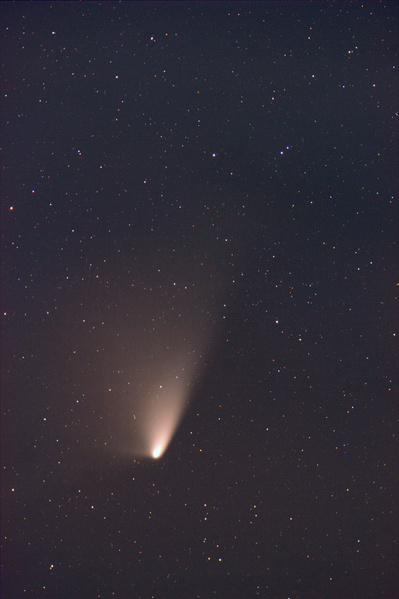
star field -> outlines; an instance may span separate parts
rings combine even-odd
[[[397,4],[393,2],[1,2],[2,95],[1,99],[2,163],[2,571],[1,596],[5,599],[35,598],[274,599],[393,599],[398,596],[398,393],[396,368],[397,108]]]

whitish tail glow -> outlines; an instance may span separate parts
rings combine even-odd
[[[174,381],[172,384],[167,382],[164,386],[160,386],[154,391],[154,395],[149,400],[144,410],[143,419],[143,435],[147,446],[146,453],[156,459],[162,456],[166,450],[177,428],[183,414],[188,389],[187,385],[178,384]]]

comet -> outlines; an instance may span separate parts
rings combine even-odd
[[[126,401],[126,410],[120,424],[118,452],[136,458],[147,458],[158,460],[163,456],[169,447],[178,428],[186,409],[189,405],[194,383],[196,379],[196,369],[189,365],[177,361],[173,364],[168,363],[166,368],[159,367],[159,373],[152,373],[152,382],[148,379],[146,385],[134,390],[134,396],[130,395],[130,407]]]
[[[185,283],[173,283],[173,294],[170,298],[161,285],[162,293],[155,290],[148,299],[139,292],[136,299],[139,306],[137,320],[133,319],[126,332],[126,344],[130,344],[131,350],[124,359],[124,367],[119,371],[126,373],[126,380],[120,379],[121,395],[119,402],[109,407],[109,416],[116,429],[106,449],[131,458],[144,458],[158,460],[167,452],[193,396],[194,389],[206,364],[205,360],[215,334],[215,293],[209,294],[204,282],[204,298],[211,297],[212,301],[205,299],[203,308],[198,308],[197,285],[200,290],[201,278],[194,277],[192,284],[196,289],[194,294],[184,293],[188,289],[185,266]],[[157,323],[151,329],[149,334],[149,323]]]

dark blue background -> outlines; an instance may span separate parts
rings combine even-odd
[[[220,598],[364,599],[397,597],[397,391],[395,371],[395,244],[397,232],[397,5],[393,2],[131,2],[3,2],[1,6],[2,69],[2,460],[2,598]],[[126,417],[132,390],[144,385],[139,369],[148,368],[155,381],[166,357],[198,368],[187,392],[187,411],[165,455],[158,461],[122,456],[117,448],[130,431]]]

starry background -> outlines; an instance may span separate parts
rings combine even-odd
[[[226,3],[2,2],[2,115],[2,598],[223,598],[360,599],[398,596],[397,387],[395,381],[395,242],[396,238],[397,6],[395,2]],[[151,393],[177,371],[191,373],[184,382],[186,411],[166,452],[158,461],[121,452],[141,432],[134,402],[151,400]]]

